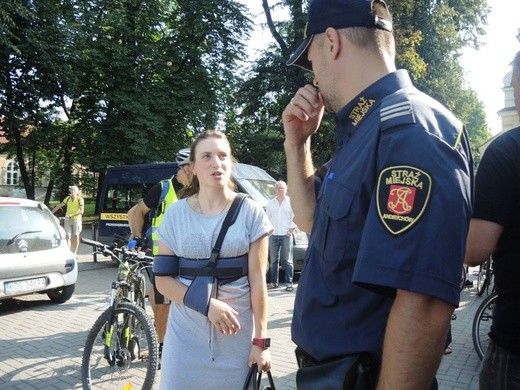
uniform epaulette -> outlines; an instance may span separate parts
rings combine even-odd
[[[411,102],[406,97],[407,95],[400,94],[384,97],[381,105],[380,114],[380,122],[381,130],[384,131],[388,129],[399,125],[412,124],[416,122]]]

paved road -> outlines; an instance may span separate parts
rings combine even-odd
[[[79,389],[81,380],[80,370],[83,345],[90,327],[107,305],[110,284],[117,274],[117,268],[110,260],[102,257],[94,265],[88,246],[82,245],[78,256],[80,273],[74,296],[70,301],[60,305],[52,304],[45,295],[35,295],[0,303],[0,389]],[[471,334],[473,315],[482,298],[476,297],[475,288],[463,290],[460,307],[456,310],[457,319],[452,322],[453,340],[453,353],[444,357],[437,375],[442,390],[461,389],[478,389],[478,371],[480,362],[473,348]],[[291,294],[282,289],[269,292],[269,307],[268,328],[272,339],[273,373],[277,388],[283,390],[295,389],[295,378],[296,364],[293,357],[294,345],[290,339],[290,327],[295,289]],[[88,229],[83,235],[90,238]]]

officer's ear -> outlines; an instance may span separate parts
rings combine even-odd
[[[333,60],[335,60],[339,57],[341,50],[342,41],[341,40],[341,35],[339,31],[331,27],[326,29],[325,34],[325,43],[324,41],[325,48],[325,52],[329,52]]]

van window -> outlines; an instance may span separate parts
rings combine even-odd
[[[151,186],[144,184],[139,183],[135,184],[121,184],[107,185],[105,192],[105,196],[103,200],[102,210],[111,212],[122,211],[127,211],[140,201],[144,197]]]
[[[125,236],[130,235],[130,229],[128,224],[127,215],[128,210],[141,201],[152,187],[161,180],[170,178],[176,173],[178,168],[176,163],[158,163],[154,164],[142,164],[112,167],[107,169],[101,191],[99,207],[99,221],[96,236],[98,240],[106,244],[111,244],[114,239],[114,234]],[[177,192],[182,186],[175,180],[173,180],[174,187]]]

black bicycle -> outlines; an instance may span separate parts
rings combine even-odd
[[[489,296],[489,288],[491,284],[493,274],[492,263],[492,258],[490,258],[480,265],[477,278],[477,295],[481,297],[485,291]]]
[[[145,307],[145,269],[152,266],[153,257],[145,256],[143,252],[130,251],[124,247],[111,248],[99,242],[83,238],[81,242],[95,247],[97,252],[110,257],[119,263],[119,270],[117,280],[112,283],[110,301],[110,305],[95,322],[87,337],[83,353],[82,364],[82,383],[84,389],[117,389],[121,390],[152,389],[158,365],[158,342],[153,322],[146,312]]]
[[[472,329],[472,335],[474,347],[480,360],[482,360],[489,342],[489,335],[492,319],[493,312],[498,296],[494,290],[493,292],[484,299],[478,308],[475,314]]]

